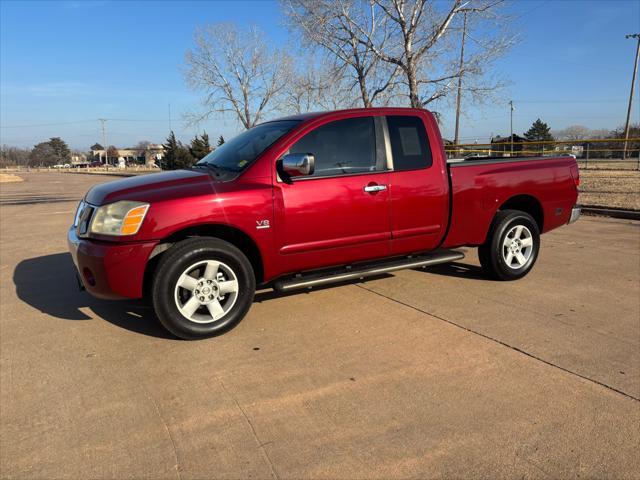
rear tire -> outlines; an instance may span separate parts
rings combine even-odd
[[[238,324],[244,317],[251,306],[255,291],[255,278],[252,266],[245,255],[235,246],[225,241],[214,238],[190,238],[174,245],[162,256],[155,271],[152,287],[152,302],[160,323],[170,332],[177,337],[188,340],[201,339],[221,334]]]
[[[486,274],[492,278],[505,281],[518,279],[524,277],[531,270],[537,259],[540,246],[540,236],[537,224],[529,214],[516,210],[505,210],[497,212],[491,227],[486,242],[477,249],[480,262]]]

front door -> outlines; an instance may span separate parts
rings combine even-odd
[[[388,256],[390,247],[389,173],[386,168],[386,161],[379,119],[368,116],[330,122],[317,127],[293,144],[289,149],[289,153],[312,153],[315,158],[315,171],[311,176],[293,178],[289,183],[277,181],[274,190],[275,219],[278,233],[277,247],[284,273]]]

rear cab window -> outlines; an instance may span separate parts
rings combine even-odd
[[[432,164],[432,156],[425,127],[422,119],[416,116],[386,116],[393,160],[393,171],[403,171],[429,168]]]

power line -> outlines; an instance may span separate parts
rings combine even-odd
[[[108,118],[107,120],[111,121],[124,122],[136,122],[163,123],[167,120],[165,119],[157,119],[159,118],[147,119],[125,118]],[[182,119],[171,118],[168,120],[173,121],[179,121]]]
[[[67,125],[89,123],[95,122],[95,119],[89,119],[85,120],[81,120],[62,122],[58,122],[38,124],[9,125],[0,125],[0,128],[28,128],[45,127]],[[115,122],[134,122],[157,123],[162,123],[166,121],[161,119],[146,119],[124,118],[104,118],[104,120]],[[169,119],[175,121],[179,121],[182,119]]]
[[[520,103],[582,103],[580,104],[589,103],[614,103],[625,102],[625,99],[603,99],[599,100],[595,99],[583,100],[564,100],[560,99],[538,100],[534,100],[528,99],[530,100],[516,100]]]
[[[546,4],[550,2],[550,0],[546,0],[544,1],[543,1],[538,5],[514,17],[513,20],[517,20],[523,17],[540,8]]]
[[[67,125],[94,122],[96,120],[80,120],[76,121],[60,122],[44,124],[40,124],[18,125],[0,125],[0,128],[20,128],[41,127],[56,126],[63,125]]]

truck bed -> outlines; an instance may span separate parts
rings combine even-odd
[[[573,156],[550,157],[538,157],[482,158],[448,162],[447,167],[449,172],[451,196],[450,227],[442,247],[449,248],[465,245],[479,245],[483,243],[497,209],[523,202],[538,206],[539,214],[538,222],[542,233],[568,222],[578,194],[576,184],[578,170],[576,161]]]

